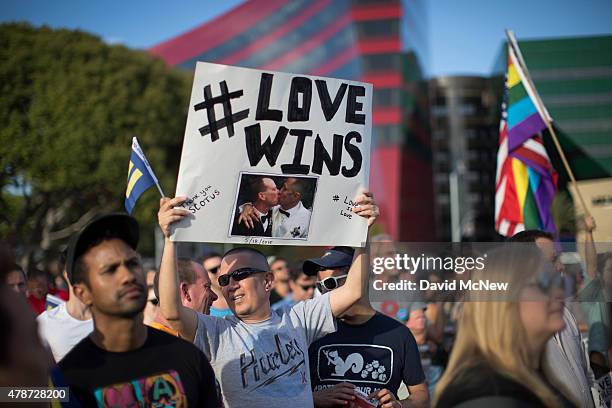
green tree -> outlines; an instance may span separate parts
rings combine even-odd
[[[132,137],[137,136],[166,193],[171,195],[174,190],[186,117],[191,79],[187,73],[167,67],[164,62],[143,51],[131,50],[119,45],[109,46],[97,37],[83,32],[34,27],[24,24],[0,24],[0,118],[0,236],[16,246],[21,259],[30,265],[55,256],[57,248],[66,241],[73,232],[99,212],[123,210],[128,164]],[[143,226],[144,237],[151,236],[159,195],[150,189],[137,204],[135,214]],[[145,247],[152,248],[152,238],[145,239]]]

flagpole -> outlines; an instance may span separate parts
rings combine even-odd
[[[162,190],[160,185],[158,181],[157,179],[155,184],[161,196],[161,198],[165,198],[166,197]]]
[[[520,65],[525,75],[526,80],[533,91],[538,110],[542,115],[545,123],[561,159],[565,169],[578,196],[586,216],[590,216],[590,214],[585,203],[585,201],[578,187],[577,182],[558,139],[551,122],[552,120],[539,95],[535,86],[532,81],[516,40],[512,31],[506,29],[505,31],[510,45],[513,49]]]

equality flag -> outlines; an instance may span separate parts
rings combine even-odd
[[[164,196],[159,185],[159,183],[143,152],[139,145],[136,137],[134,137],[132,141],[132,148],[128,173],[125,206],[127,212],[131,214],[136,202],[143,192],[155,184],[158,188],[162,197]]]
[[[557,187],[557,174],[552,166],[544,146],[541,133],[552,120],[531,84],[527,72],[522,63],[518,47],[511,38],[508,47],[508,66],[505,84],[504,102],[502,106],[502,116],[500,124],[499,147],[497,158],[495,209],[495,225],[497,233],[509,237],[526,229],[538,229],[552,232],[556,230],[551,211],[551,206]]]
[[[54,308],[65,302],[64,300],[57,296],[56,296],[49,293],[46,295],[45,302],[45,310],[49,310]]]

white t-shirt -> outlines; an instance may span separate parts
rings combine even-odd
[[[269,319],[260,323],[246,324],[233,315],[220,318],[198,314],[198,324],[194,344],[207,355],[219,382],[226,407],[287,407],[289,403],[295,407],[313,407],[309,368],[308,347],[312,342],[336,330],[335,320],[331,312],[329,293],[314,299],[300,302],[290,308],[274,311]]]
[[[45,311],[37,317],[40,336],[52,351],[55,361],[58,362],[77,344],[84,338],[93,331],[93,320],[80,320],[76,319],[69,314],[66,308],[66,303],[63,303],[52,309]]]

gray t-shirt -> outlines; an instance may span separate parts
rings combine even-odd
[[[232,315],[221,318],[198,314],[198,325],[194,342],[209,358],[217,379],[221,385],[221,390],[226,407],[264,407],[269,408],[293,406],[298,407],[313,407],[309,370],[308,347],[314,341],[336,330],[335,320],[331,312],[329,293],[314,299],[300,302],[290,308],[273,311],[270,319],[260,323],[246,324]]]

